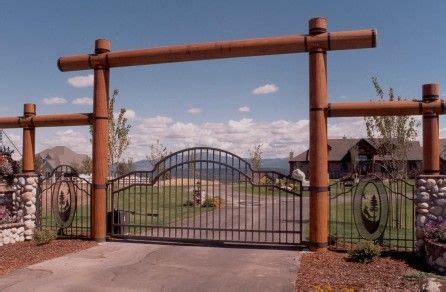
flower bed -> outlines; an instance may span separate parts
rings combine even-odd
[[[425,239],[424,248],[425,246],[425,256],[427,260],[427,263],[438,272],[444,275],[446,274],[446,244],[437,242],[434,241],[429,239]]]

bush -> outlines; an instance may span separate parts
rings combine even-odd
[[[425,291],[426,288],[427,290],[428,280],[428,276],[426,273],[419,271],[409,271],[408,273],[404,275],[404,279],[405,279],[414,283],[418,286],[419,291]]]
[[[36,243],[36,245],[44,245],[49,243],[53,240],[55,240],[57,236],[55,232],[53,230],[46,228],[42,229],[35,229],[34,232],[34,240]]]
[[[354,248],[348,251],[349,257],[352,261],[363,263],[368,263],[374,261],[376,257],[379,257],[381,253],[381,246],[377,245],[371,241],[364,241],[359,243],[354,247]]]
[[[219,197],[215,197],[213,198],[208,198],[203,202],[202,207],[205,207],[218,208],[222,207],[223,203],[223,199],[222,199]]]

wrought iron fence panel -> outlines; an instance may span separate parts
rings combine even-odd
[[[162,240],[229,242],[296,245],[303,241],[302,218],[302,187],[301,182],[290,177],[274,171],[261,171],[253,170],[250,164],[242,158],[224,150],[207,147],[195,147],[176,152],[159,161],[151,171],[135,171],[109,181],[109,210],[108,214],[109,226],[108,231],[111,236],[116,238]]]
[[[330,235],[329,242],[332,247],[346,250],[356,243],[363,240],[372,240],[388,250],[403,251],[410,251],[414,249],[415,241],[415,228],[414,224],[415,212],[414,202],[415,184],[412,180],[394,179],[387,179],[376,177],[362,177],[355,181],[349,181],[338,180],[330,185],[329,226]]]
[[[66,165],[61,165],[56,168],[48,175],[44,177],[39,177],[39,181],[37,191],[37,228],[49,228],[57,232],[58,237],[67,237],[86,238],[90,236],[91,202],[91,183],[85,179],[80,177],[78,173],[73,167]]]

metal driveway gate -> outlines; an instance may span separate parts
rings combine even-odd
[[[152,171],[136,171],[109,181],[109,193],[108,232],[113,238],[161,240],[252,243],[257,244],[277,244],[292,245],[301,244],[303,235],[302,224],[302,187],[301,182],[275,171],[255,171],[248,162],[236,155],[220,149],[204,147],[195,147],[175,152],[156,164]]]
[[[45,177],[39,177],[37,193],[37,228],[49,228],[57,231],[57,235],[60,237],[90,238],[91,195],[91,183],[85,179],[80,177],[78,171],[67,165],[60,165]]]

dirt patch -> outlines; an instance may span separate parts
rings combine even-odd
[[[327,292],[331,289],[375,289],[379,290],[400,289],[407,291],[418,291],[416,284],[405,279],[403,276],[413,269],[404,261],[395,259],[390,257],[381,257],[371,263],[365,264],[352,262],[347,260],[348,257],[346,253],[341,253],[329,251],[324,253],[307,253],[301,256],[301,262],[296,282],[296,287],[297,291],[314,289],[316,287],[328,289]]]
[[[44,261],[95,246],[96,242],[92,241],[72,240],[56,240],[46,245],[37,246],[33,241],[6,245],[0,247],[0,275],[3,275],[24,267]]]

